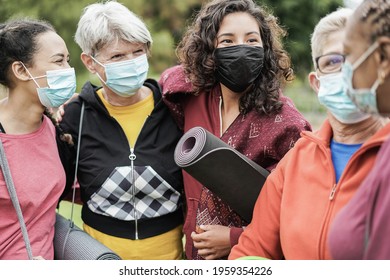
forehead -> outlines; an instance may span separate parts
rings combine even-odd
[[[329,34],[325,40],[322,46],[322,55],[330,53],[343,53],[343,40],[345,36],[345,29],[343,29]]]
[[[56,54],[60,53],[66,55],[68,55],[68,51],[65,43],[63,39],[56,33],[52,31],[48,31],[48,32],[43,33],[37,37],[37,45],[38,49],[35,55],[37,57],[50,57]]]
[[[255,18],[249,14],[244,12],[235,12],[237,13],[232,13],[225,16],[222,21],[219,29],[218,34],[225,33],[244,33],[256,31],[259,32],[259,26]]]

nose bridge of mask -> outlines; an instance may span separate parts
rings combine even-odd
[[[105,69],[113,69],[117,70],[122,68],[127,74],[132,73],[135,75],[145,72],[148,70],[148,64],[144,62],[148,60],[146,54],[144,54],[140,56],[135,58],[123,61],[110,63],[104,65]],[[131,70],[131,72],[128,71]],[[107,75],[107,70],[106,73]]]
[[[321,75],[322,76],[317,76],[317,80],[318,78],[320,82],[324,80],[331,81],[337,80],[338,81],[342,80],[343,75],[342,74],[341,72],[336,72],[338,73],[333,73]]]
[[[145,54],[142,55],[132,60],[134,63],[136,67],[138,73],[142,73],[148,71],[149,66],[147,62],[147,55]]]
[[[108,67],[119,66],[132,64],[137,65],[141,65],[146,58],[147,60],[146,53],[135,58],[116,62],[112,62],[104,64],[98,61],[95,57],[91,56],[92,59],[101,66],[105,68]]]
[[[133,59],[126,60],[117,62],[115,62],[104,64],[101,63],[93,57],[92,58],[95,62],[104,67],[107,80],[111,79],[108,77],[114,73],[116,74],[114,75],[124,75],[124,77],[126,77],[130,74],[136,75],[141,74],[148,71],[147,55],[145,54],[144,54],[140,56]],[[96,73],[101,80],[103,81],[103,79],[98,75],[100,74]],[[123,72],[118,70],[123,69]]]
[[[371,45],[354,63],[353,62],[352,69],[355,70],[372,54],[379,46],[379,43],[377,41]]]
[[[369,117],[370,116],[362,112],[358,109],[347,95],[345,87],[343,83],[343,73],[339,72],[337,73],[328,74],[320,76],[320,88],[318,94],[318,99],[320,103],[326,107],[339,122],[347,124],[357,123]]]
[[[343,74],[340,72],[336,72],[338,73],[327,74],[319,76],[318,78],[320,82],[320,89],[326,89],[326,91],[322,90],[321,90],[317,93],[320,95],[326,94],[329,95],[333,95],[338,94],[344,90],[343,83],[342,84],[343,78]]]
[[[50,70],[46,72],[47,81],[49,88],[63,88],[70,87],[74,86],[75,76],[75,72],[74,68],[68,68],[66,69]]]
[[[146,77],[148,69],[148,65],[146,55],[141,56],[143,57],[137,57],[136,59],[128,60],[107,66],[106,71],[107,82],[109,86],[113,87],[113,84],[123,84],[124,83],[128,85],[132,85],[132,92],[134,92],[134,86],[136,83],[138,88],[139,83],[143,83]]]

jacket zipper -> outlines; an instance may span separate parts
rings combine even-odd
[[[220,97],[219,108],[220,125],[220,136],[221,138],[223,134],[222,129],[223,129],[222,126],[223,126],[222,119],[222,106],[223,100],[222,102],[222,97]]]
[[[378,145],[376,142],[369,145],[368,145],[362,150],[360,150],[352,155],[344,169],[342,174],[339,180],[339,182],[334,184],[330,192],[329,199],[330,202],[327,215],[327,219],[326,220],[329,225],[329,219],[328,221],[329,214],[330,216],[332,211],[333,213],[333,206],[335,202],[332,201],[335,197],[337,191],[337,187],[342,182],[347,170],[349,169],[352,162],[361,155],[363,154],[370,149]],[[320,249],[319,256],[324,258],[325,257],[323,248],[322,248],[320,244]]]
[[[332,201],[334,197],[336,190],[337,184],[334,184],[334,185],[331,190],[331,192],[329,196],[329,200]]]
[[[138,227],[138,220],[136,208],[136,191],[135,176],[134,163],[136,159],[136,156],[134,152],[134,148],[130,147],[130,155],[129,155],[131,170],[131,179],[130,181],[132,185],[131,192],[132,196],[133,208],[134,219],[135,227],[135,240],[139,240]],[[145,124],[150,116],[151,115],[148,115],[143,124],[140,133],[140,135],[142,131]],[[138,138],[135,141],[134,146],[136,145]]]
[[[133,211],[135,227],[135,239],[137,240],[139,239],[138,228],[138,219],[136,209],[136,196],[135,198],[136,192],[135,176],[134,165],[134,161],[136,160],[136,156],[134,152],[134,148],[131,147],[129,141],[128,144],[130,148],[130,155],[129,153],[130,165],[131,169],[130,174],[130,180],[129,180],[132,186],[131,187],[131,191],[133,207]],[[119,127],[123,130],[120,126],[116,119],[110,116],[110,117],[114,122],[118,124]],[[141,131],[142,131],[144,124],[141,129]],[[147,118],[151,116],[149,114]],[[145,123],[147,119],[146,119],[144,123],[145,125]],[[134,147],[135,145],[137,143],[134,143]],[[124,135],[125,137],[126,139],[126,135]]]
[[[131,192],[132,196],[135,225],[135,239],[137,240],[139,239],[138,228],[138,219],[136,209],[136,201],[135,197],[136,191],[135,180],[134,161],[136,160],[136,156],[134,152],[134,148],[131,148],[130,143],[128,142],[130,149],[130,154],[129,156],[131,169],[130,176],[131,176],[130,181],[132,185]],[[154,107],[151,113],[149,114],[148,114],[140,131],[140,135],[141,134],[145,125],[145,124],[155,110],[157,104],[158,103],[154,102]],[[124,132],[122,128],[116,119],[110,115],[107,109],[104,111],[107,116],[113,120],[122,131],[123,135],[125,133]],[[155,100],[154,90],[152,89],[151,88],[153,97]],[[134,145],[135,146],[138,139],[138,136],[135,142]],[[162,102],[161,98],[158,102]],[[124,135],[125,137],[126,139],[126,135]]]
[[[369,145],[362,151],[363,150],[358,151],[358,155],[356,152],[352,155],[344,169],[342,174],[339,180],[339,182],[338,184],[334,184],[333,188],[332,188],[329,196],[329,200],[332,201],[335,195],[337,189],[337,185],[339,185],[345,175],[346,170],[348,170],[350,165],[353,160],[371,148],[377,146],[374,142],[373,144]]]
[[[329,200],[332,202],[336,194],[337,188],[337,186],[342,182],[345,175],[345,171],[349,169],[349,166],[353,160],[357,157],[366,152],[370,149],[375,147],[379,145],[383,142],[377,139],[366,146],[365,146],[363,150],[360,150],[358,154],[357,153],[353,154],[343,172],[338,183],[339,184],[334,184],[330,192],[329,196]],[[322,149],[326,151],[326,148],[322,142],[317,139],[317,138],[312,136],[311,134],[306,134],[304,131],[301,136],[309,139],[314,142]],[[323,247],[321,241],[323,237],[321,237],[318,246],[318,257],[320,258],[324,258],[324,251],[322,247]],[[330,215],[331,207],[332,203],[330,203],[328,208],[327,217]],[[325,227],[325,223],[324,222],[321,232],[322,230],[321,235],[323,235],[324,227]]]
[[[130,153],[129,157],[131,166],[131,176],[130,181],[132,185],[131,190],[133,206],[134,219],[135,223],[135,239],[138,240],[138,221],[136,207],[136,196],[135,198],[136,192],[135,179],[134,162],[136,158],[136,156],[134,153],[134,148],[130,148]]]
[[[324,219],[321,230],[320,237],[318,245],[318,258],[320,259],[324,258],[324,249],[322,245],[323,244],[324,232],[324,228],[325,226],[328,222],[328,218],[331,211],[332,205],[332,201],[335,195],[337,188],[336,177],[334,171],[333,174],[332,178],[333,184],[330,191],[328,199],[329,199],[329,202]],[[308,138],[315,142],[325,154],[332,168],[330,169],[334,170],[332,159],[331,157],[328,157],[328,148],[325,146],[315,138],[312,137],[308,135]]]

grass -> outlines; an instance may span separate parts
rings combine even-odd
[[[70,218],[71,214],[72,203],[67,201],[62,201],[60,204],[59,209],[59,213],[63,216],[67,218]],[[82,229],[83,227],[82,228],[83,223],[81,217],[81,205],[77,204],[74,205],[73,214],[73,220],[76,225],[80,228]]]
[[[311,124],[313,128],[313,130],[317,130],[325,119],[326,117],[326,110],[324,106],[319,103],[316,93],[311,89],[307,81],[304,81],[296,79],[284,89],[284,94],[292,99],[294,103],[297,108]]]

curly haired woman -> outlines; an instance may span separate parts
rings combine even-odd
[[[163,97],[181,128],[186,132],[196,126],[201,126],[220,138],[225,142],[263,167],[271,171],[299,137],[302,130],[311,130],[311,126],[297,110],[290,99],[282,95],[281,88],[286,82],[293,79],[293,72],[290,66],[290,59],[280,42],[286,32],[277,24],[277,19],[251,0],[215,0],[204,5],[177,48],[180,65],[170,68],[163,73],[160,80],[163,90]],[[247,223],[225,203],[208,189],[188,174],[183,171],[187,208],[185,224],[183,229],[186,236],[186,255],[188,259],[214,259],[227,258],[232,246],[236,244]]]

